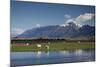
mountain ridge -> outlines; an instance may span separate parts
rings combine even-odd
[[[60,38],[58,39],[63,38],[80,38],[85,37],[83,38],[87,37],[85,38],[90,37],[96,36],[95,35],[95,26],[85,25],[84,25],[80,27],[75,24],[76,23],[70,22],[70,24],[69,22],[67,26],[54,25],[50,26],[39,27],[30,29],[31,30],[28,30],[21,34],[15,37],[18,38],[46,38],[50,39],[54,38],[55,39]]]

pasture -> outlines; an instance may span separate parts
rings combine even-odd
[[[35,41],[23,40],[25,41],[21,40],[23,41],[17,40],[13,41],[11,43],[11,51],[14,52],[22,52],[26,51],[24,52],[33,51],[53,51],[66,50],[81,49],[88,49],[95,48],[95,42],[93,41],[75,41],[77,40],[73,41],[69,41],[61,40],[57,40],[53,41],[55,40],[49,41],[51,40],[47,41],[49,40],[45,41],[47,40],[41,41],[39,40]]]

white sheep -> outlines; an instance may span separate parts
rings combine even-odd
[[[38,46],[40,49],[41,45],[42,44],[37,44],[37,48]]]
[[[26,43],[26,46],[30,45],[28,44],[30,43]]]

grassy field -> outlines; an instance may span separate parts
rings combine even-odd
[[[39,44],[37,43],[38,44],[34,43],[36,44],[32,44],[28,46],[22,46],[14,44],[11,44],[11,51],[14,52],[18,52],[31,51],[53,51],[64,50],[68,50],[72,49],[70,50],[75,49],[88,49],[95,48],[95,42],[52,42],[48,43],[38,43],[41,44],[41,47],[36,46]],[[48,45],[49,48],[47,48]]]

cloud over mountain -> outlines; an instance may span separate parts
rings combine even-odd
[[[79,24],[92,19],[95,15],[96,14],[90,13],[84,13],[86,14],[82,14],[75,18],[76,23],[78,23]]]
[[[79,26],[83,26],[81,25],[85,23],[83,22],[86,22],[90,20],[92,20],[95,15],[96,14],[90,13],[83,13],[85,14],[80,14],[80,15],[74,18],[67,14],[65,16],[67,19],[64,24],[60,25],[61,26],[67,26],[69,22],[73,22]]]

